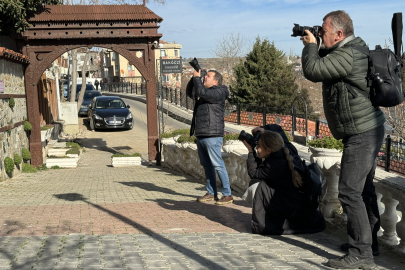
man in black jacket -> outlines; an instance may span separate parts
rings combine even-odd
[[[200,162],[204,169],[207,182],[207,193],[203,196],[197,199],[199,202],[216,200],[218,205],[226,204],[234,202],[231,193],[229,179],[224,162],[221,155],[221,149],[223,141],[224,129],[224,118],[225,100],[229,97],[229,92],[226,85],[222,85],[222,75],[218,72],[214,70],[209,70],[206,76],[203,84],[201,80],[201,71],[194,71],[193,78],[189,83],[187,87],[187,95],[196,101],[194,111],[190,132],[190,136],[195,135],[197,139],[197,145]],[[222,197],[219,201],[217,195],[216,176],[215,171],[217,171],[222,185]]]

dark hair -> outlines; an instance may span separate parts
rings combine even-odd
[[[348,14],[345,11],[341,10],[336,10],[338,11],[333,11],[327,14],[323,19],[324,22],[327,18],[331,18],[331,23],[334,28],[334,32],[339,31],[337,30],[342,30],[345,37],[349,36],[354,35],[354,29],[352,20]]]
[[[215,73],[214,78],[214,80],[217,80],[218,84],[218,86],[222,85],[223,79],[222,75],[217,71],[215,70],[210,70],[207,72],[211,72]]]
[[[284,142],[280,134],[272,131],[267,130],[260,136],[259,140],[261,140],[263,147],[271,151],[272,152],[276,152],[279,150],[283,149],[284,154],[285,154],[288,165],[292,173],[292,180],[295,187],[299,187],[303,184],[300,174],[294,169],[293,158],[290,154],[289,150],[286,146],[285,148]]]

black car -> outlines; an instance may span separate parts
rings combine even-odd
[[[119,97],[113,96],[98,96],[93,99],[91,103],[88,107],[88,114],[90,125],[91,130],[99,129],[103,128],[114,129],[120,128],[133,129],[133,119],[132,114],[129,110],[130,106],[125,104],[123,100]]]
[[[80,115],[88,115],[88,107],[89,105],[95,97],[102,96],[102,95],[99,91],[95,90],[91,90],[89,91],[85,91],[82,104],[78,113]],[[76,102],[78,99],[79,93],[76,97]]]
[[[95,85],[93,85],[89,83],[87,83],[85,89],[86,93],[87,91],[96,90],[94,86]],[[76,87],[76,97],[81,90],[82,86],[82,85],[83,84],[77,84]],[[70,99],[70,95],[72,87],[72,85],[70,85],[70,88],[69,95],[68,99]]]

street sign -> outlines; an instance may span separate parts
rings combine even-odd
[[[173,73],[182,73],[182,60],[180,59],[160,59],[161,61],[161,72],[162,74]]]
[[[4,93],[4,82],[2,81],[0,81],[0,93]]]

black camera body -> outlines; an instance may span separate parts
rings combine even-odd
[[[292,30],[293,32],[292,37],[303,36],[307,35],[305,32],[305,30],[309,30],[315,37],[318,37],[319,36],[319,32],[323,29],[322,28],[321,26],[315,26],[311,27],[307,26],[301,26],[298,24],[294,24],[294,26]]]
[[[207,71],[205,69],[201,69],[201,68],[198,62],[197,58],[195,58],[190,62],[188,63],[198,72],[200,69],[201,71],[201,76],[202,82],[204,82],[206,74],[207,74]]]
[[[252,135],[248,133],[243,130],[242,130],[239,135],[238,139],[241,141],[246,141],[252,148],[253,149],[257,146],[259,138],[260,138],[261,132],[259,131],[257,131]]]

